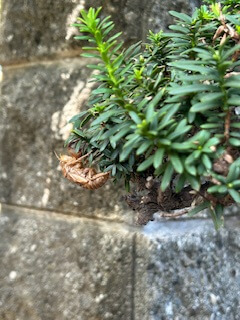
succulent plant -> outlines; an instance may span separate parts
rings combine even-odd
[[[76,25],[82,34],[75,38],[89,43],[90,47],[82,47],[85,52],[81,55],[94,60],[88,67],[96,70],[93,79],[99,86],[93,91],[87,105],[88,109],[72,117],[73,129],[65,144],[84,154],[90,152],[88,159],[89,167],[94,162],[102,172],[110,172],[113,181],[124,180],[127,192],[126,201],[138,214],[137,221],[142,225],[153,219],[153,214],[158,211],[162,217],[176,217],[187,213],[191,215],[207,208],[217,229],[223,225],[223,209],[231,204],[240,203],[240,124],[239,117],[240,95],[240,6],[239,1],[207,1],[190,16],[186,14],[173,11],[168,12],[176,19],[176,24],[169,26],[169,32],[150,33],[146,44],[138,43],[127,48],[118,40],[121,33],[113,34],[114,23],[108,17],[99,19],[101,8],[82,11]]]

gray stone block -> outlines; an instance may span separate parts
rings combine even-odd
[[[3,205],[0,217],[0,320],[7,320],[51,320],[76,320],[102,320],[106,319],[123,320],[237,320],[239,315],[240,283],[240,256],[239,252],[240,234],[240,222],[235,218],[227,218],[226,228],[217,233],[209,220],[154,222],[141,229],[126,229],[120,224],[100,222],[84,218],[68,217],[58,214]]]
[[[50,0],[30,1],[18,0],[10,1],[4,0],[2,7],[2,17],[0,39],[0,63],[9,63],[24,60],[33,60],[37,57],[42,57],[59,55],[75,55],[83,44],[73,39],[74,35],[78,34],[78,29],[69,26],[75,22],[81,8],[85,8],[103,6],[102,16],[111,15],[116,27],[116,31],[123,31],[122,39],[124,40],[126,45],[141,40],[145,41],[149,30],[158,31],[163,28],[165,29],[173,22],[173,18],[168,13],[169,10],[175,10],[189,13],[202,2],[198,0],[183,0],[169,1],[147,0],[119,0],[100,1],[90,0],[86,1],[64,0],[54,1]]]
[[[85,67],[88,61],[79,59],[63,60],[52,63],[31,64],[26,66],[4,68],[4,79],[2,83],[2,96],[0,112],[0,201],[7,203],[77,214],[129,221],[133,216],[122,208],[121,194],[122,186],[113,186],[112,182],[95,191],[87,190],[63,178],[58,166],[58,161],[53,151],[60,153],[67,152],[63,148],[63,143],[71,129],[68,123],[69,119],[86,107],[86,102],[91,90],[92,83],[87,83],[91,72]]]
[[[66,39],[69,24],[72,23],[70,18],[72,13],[77,6],[75,1],[67,0],[52,1],[52,0],[31,1],[17,0],[10,1],[4,0],[2,3],[2,14],[0,40],[0,63],[3,62],[8,63],[12,61],[17,61],[25,59],[30,60],[40,56],[48,56],[56,54],[73,47],[73,42]]]
[[[12,209],[3,206],[0,218],[0,232],[1,236],[0,247],[0,320],[125,320],[130,320],[132,316],[132,236],[127,230],[114,224],[108,225],[84,219],[66,217],[50,213],[45,213],[28,210]]]
[[[226,227],[219,232],[215,231],[212,222],[207,220],[155,222],[149,223],[143,230],[142,235],[137,235],[136,262],[135,307],[136,311],[135,318],[143,320],[232,320],[239,319],[240,311],[239,303],[240,299],[240,222],[235,218],[227,218]]]
[[[122,38],[127,45],[140,40],[146,41],[149,30],[156,32],[160,31],[162,29],[166,30],[169,25],[173,23],[173,18],[168,11],[173,10],[183,12],[190,14],[194,11],[195,8],[201,4],[202,0],[173,0],[169,1],[149,0],[111,0],[107,1],[101,0],[99,2],[103,8],[102,13],[105,15],[111,15],[116,27],[116,30],[123,32]],[[86,1],[85,7],[96,6],[96,0]]]

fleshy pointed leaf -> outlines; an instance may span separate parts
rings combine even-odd
[[[172,166],[171,162],[169,162],[163,175],[162,181],[161,184],[161,190],[164,191],[166,190],[170,183],[174,170],[173,166]]]
[[[209,208],[210,204],[208,201],[204,201],[204,202],[194,208],[188,212],[188,216],[191,217],[200,212],[208,208]]]
[[[138,166],[137,171],[140,172],[145,170],[150,167],[153,163],[154,157],[154,155],[151,156],[144,161]]]
[[[176,172],[181,173],[179,174],[183,173],[184,168],[179,156],[175,153],[172,153],[170,156],[170,160]]]
[[[165,149],[161,148],[159,149],[155,152],[154,157],[153,165],[156,170],[162,163],[164,154],[164,150]]]

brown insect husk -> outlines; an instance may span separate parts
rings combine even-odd
[[[79,153],[75,153],[68,150],[69,155],[65,155],[57,156],[60,162],[60,164],[64,177],[86,189],[94,190],[99,188],[104,185],[110,176],[110,172],[104,172],[98,173],[94,168],[90,167],[85,167],[83,161],[85,159],[89,156],[90,152],[82,156],[80,152]]]

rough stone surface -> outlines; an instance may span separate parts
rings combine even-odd
[[[30,1],[20,0],[9,1],[5,0],[2,3],[2,14],[0,40],[0,61],[9,62],[13,60],[32,59],[36,56],[54,55],[56,52],[60,52],[67,49],[71,49],[73,42],[66,39],[68,27],[72,22],[70,18],[72,13],[76,7],[79,7],[79,11],[81,7],[71,0],[61,0],[57,1],[49,0],[34,0]]]
[[[170,1],[148,0],[112,0],[106,1],[102,0],[98,2],[103,7],[102,11],[104,15],[111,15],[116,27],[117,31],[123,31],[122,39],[125,41],[126,45],[141,40],[145,41],[149,30],[156,32],[162,29],[167,29],[169,25],[173,23],[173,17],[167,11],[173,10],[188,13],[192,13],[195,8],[201,4],[201,0],[180,0]],[[85,7],[96,6],[95,0],[86,1]]]
[[[116,31],[123,31],[122,39],[124,39],[126,45],[141,40],[146,40],[147,34],[149,29],[157,31],[163,28],[166,29],[173,21],[172,17],[168,14],[168,10],[176,10],[189,13],[198,5],[200,4],[200,0],[183,0],[169,1],[147,0],[111,0],[107,1],[103,0],[99,1],[91,0],[86,1],[66,0],[52,1],[54,0],[35,0],[31,1],[19,0],[14,0],[10,1],[4,0],[2,10],[2,17],[0,39],[0,62],[9,64],[12,60],[17,61],[26,59],[31,60],[37,57],[52,56],[59,54],[75,54],[74,51],[79,51],[82,44],[72,38],[78,33],[77,29],[69,26],[76,21],[76,19],[79,14],[80,9],[84,8],[103,6],[102,15],[104,16],[111,15],[116,25]]]
[[[111,182],[102,188],[94,191],[84,189],[64,179],[58,167],[58,161],[54,153],[55,150],[58,154],[64,152],[63,143],[70,131],[68,120],[86,106],[86,100],[90,93],[92,84],[87,82],[90,72],[85,66],[87,61],[79,59],[62,60],[51,63],[34,64],[15,68],[4,67],[4,79],[2,85],[2,96],[0,112],[0,201],[7,203],[73,213],[83,215],[92,215],[121,220],[129,220],[133,216],[121,207],[121,193],[118,189],[123,190],[121,186],[114,186]]]
[[[212,222],[204,220],[150,223],[143,230],[142,234],[137,236],[135,287],[135,318],[143,320],[235,320],[239,318],[240,312],[240,244],[240,221],[235,218],[228,218],[225,228],[217,233],[214,229]]]
[[[3,206],[3,212],[0,216],[0,232],[1,236],[0,247],[0,320],[125,320],[130,320],[132,313],[132,237],[130,233],[121,227],[113,225],[110,227],[104,223],[99,223],[77,218],[65,218],[58,215],[32,212],[28,210],[12,210]]]
[[[0,202],[14,205],[2,205],[0,212],[0,320],[205,320],[239,320],[240,282],[240,223],[233,217],[228,217],[225,229],[216,234],[211,221],[200,219],[149,223],[143,230],[125,226],[116,222],[132,222],[132,215],[122,205],[121,196],[122,186],[115,187],[110,183],[103,188],[93,192],[82,189],[64,179],[58,167],[58,161],[53,152],[63,153],[63,142],[71,128],[67,122],[71,117],[87,106],[86,101],[93,87],[88,81],[91,72],[86,67],[87,61],[76,57],[81,50],[81,43],[72,40],[77,31],[69,25],[75,21],[81,7],[103,6],[102,16],[112,15],[117,31],[123,31],[122,37],[127,45],[137,41],[146,39],[148,30],[167,29],[173,20],[166,11],[173,10],[191,12],[200,0],[159,1],[155,0],[99,0],[58,0],[3,0],[0,24],[0,64],[6,65],[1,86],[0,113]],[[237,214],[238,208],[229,210],[230,215]],[[42,210],[27,209],[28,206]]]

